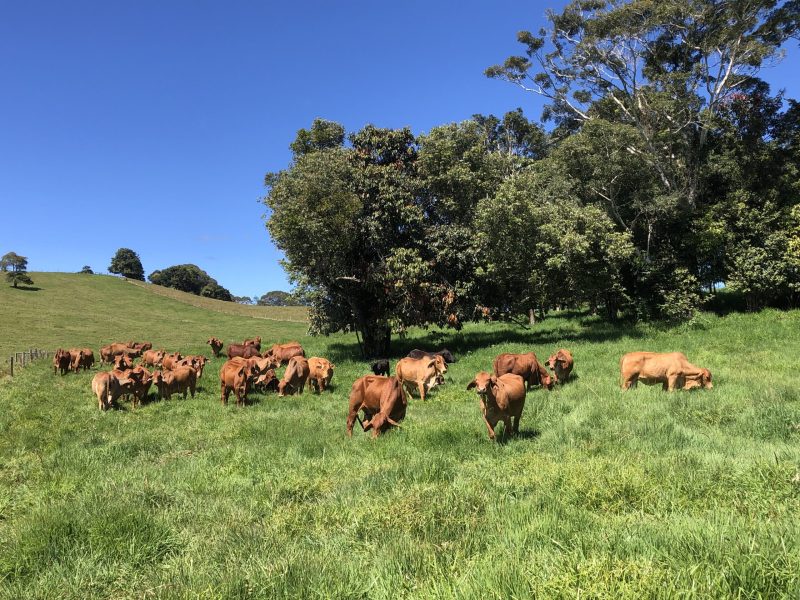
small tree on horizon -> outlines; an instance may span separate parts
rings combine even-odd
[[[33,281],[27,273],[27,257],[21,256],[12,251],[0,257],[0,270],[7,272],[6,279],[16,289],[20,284],[33,285]]]
[[[94,273],[90,266],[85,264],[79,273],[84,274],[94,274]]]
[[[109,272],[121,275],[133,279],[144,281],[144,271],[138,254],[132,250],[127,248],[119,248],[112,260],[109,268]]]

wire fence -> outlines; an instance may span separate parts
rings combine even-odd
[[[52,351],[35,348],[32,348],[26,351],[13,353],[8,360],[9,371],[12,378],[15,374],[15,370],[17,372],[34,361],[44,358],[47,358],[53,355]]]

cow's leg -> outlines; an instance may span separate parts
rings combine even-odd
[[[513,435],[513,431],[511,418],[508,414],[503,417],[504,427],[504,438]]]
[[[422,401],[425,401],[425,386],[423,382],[418,382],[417,385],[420,396]]]
[[[675,391],[679,378],[679,374],[669,374],[666,381],[664,382],[663,389],[667,391]]]
[[[488,430],[488,434],[490,439],[493,440],[495,439],[495,434],[493,425],[490,423],[488,419],[484,416],[484,421]]]
[[[357,411],[350,410],[347,417],[346,426],[346,432],[348,437],[352,437],[352,432],[353,426],[357,416]]]
[[[224,382],[222,383],[221,384],[221,402],[223,405],[227,405],[228,391]]]

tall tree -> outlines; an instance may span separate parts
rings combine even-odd
[[[27,257],[19,255],[14,252],[8,252],[0,258],[0,270],[5,271],[11,270],[12,271],[26,271],[28,261]]]
[[[128,278],[144,281],[144,271],[138,254],[132,250],[127,248],[119,248],[113,258],[109,267],[109,272],[121,275]]]

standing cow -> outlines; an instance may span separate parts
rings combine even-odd
[[[346,424],[346,434],[351,438],[354,421],[359,420],[365,433],[371,429],[373,439],[391,425],[400,427],[399,423],[406,415],[407,401],[401,381],[395,377],[387,377],[368,375],[356,380],[352,385],[349,400],[349,409]],[[364,421],[360,422],[359,411],[364,412]]]

